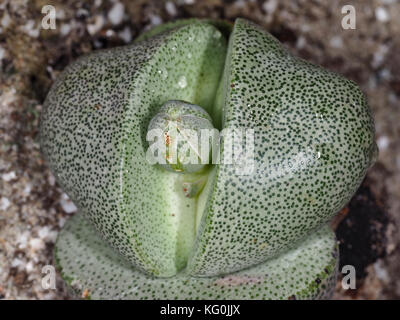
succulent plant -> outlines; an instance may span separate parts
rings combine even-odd
[[[334,286],[337,270],[337,247],[334,235],[326,224],[352,197],[376,157],[374,125],[365,97],[355,83],[291,55],[275,38],[258,26],[244,19],[237,19],[233,25],[213,20],[189,19],[163,25],[143,34],[132,45],[91,53],[68,66],[52,87],[42,111],[40,135],[42,150],[58,182],[81,212],[67,222],[57,241],[55,254],[58,267],[69,286],[80,295],[89,292],[91,298],[214,298],[218,299],[321,298],[329,296]],[[151,164],[147,156],[151,142],[147,139],[150,129],[160,129],[166,139],[163,143],[167,148],[175,135],[170,134],[170,121],[179,121],[179,128],[231,130],[250,128],[252,132],[245,144],[251,146],[249,152],[240,153],[238,161],[190,165],[183,163],[186,153],[177,157],[178,163]],[[218,149],[222,154],[230,149],[229,139],[220,139]],[[169,148],[159,154],[169,160]],[[191,143],[189,149],[199,152]]]

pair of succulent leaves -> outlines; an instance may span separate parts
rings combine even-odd
[[[80,215],[73,218],[61,233],[56,246],[56,257],[65,279],[79,292],[86,288],[97,298],[260,298],[319,297],[329,292],[334,282],[337,250],[333,233],[326,224],[349,200],[360,184],[376,153],[373,122],[365,97],[354,83],[335,74],[290,55],[276,39],[256,25],[243,19],[237,19],[233,27],[220,21],[190,19],[164,25],[144,34],[132,45],[94,53],[70,65],[57,80],[47,98],[41,118],[41,147],[58,181],[74,201],[89,223]],[[148,124],[165,102],[171,100],[183,100],[203,107],[211,116],[216,128],[254,128],[254,167],[250,174],[243,175],[232,165],[221,164],[208,167],[206,184],[198,197],[188,199],[182,191],[182,183],[196,179],[197,175],[172,173],[146,162],[146,133]]]

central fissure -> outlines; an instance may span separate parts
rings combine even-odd
[[[145,131],[148,148],[145,152],[147,163],[151,168],[146,166],[143,170],[152,174],[156,180],[151,201],[144,200],[148,205],[147,215],[143,220],[155,222],[148,230],[154,230],[141,237],[141,244],[146,247],[148,262],[152,264],[151,273],[161,277],[172,276],[185,267],[195,246],[196,238],[200,236],[201,230],[200,226],[212,193],[216,168],[213,161],[219,154],[219,132],[216,128],[220,129],[223,101],[222,79],[227,52],[226,30],[221,30],[212,24],[203,22],[181,27],[170,34],[165,44],[152,59],[150,64],[152,77],[146,77],[147,83],[142,82],[138,94],[142,94],[142,90],[148,91],[150,97],[146,102],[151,110],[148,118],[144,118]],[[138,108],[144,108],[142,103]]]
[[[210,192],[213,178],[209,180],[210,172],[212,172],[213,155],[219,144],[218,130],[214,129],[210,115],[202,107],[180,100],[171,100],[163,104],[158,112],[149,123],[146,140],[150,141],[148,153],[151,162],[176,175],[177,179],[177,186],[178,198],[182,196],[191,200],[192,204],[189,208],[181,207],[180,215],[193,215],[191,230],[184,230],[189,227],[185,224],[178,226],[177,235],[177,255],[178,257],[189,234],[193,233],[192,240],[194,242],[204,209],[207,202],[207,196]]]

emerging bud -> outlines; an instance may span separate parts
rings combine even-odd
[[[157,162],[168,171],[186,173],[192,173],[201,171],[210,161],[211,145],[208,140],[202,139],[202,135],[214,129],[211,118],[205,110],[198,106],[184,101],[176,100],[169,100],[160,109],[158,114],[151,120],[148,128],[148,136],[152,136],[149,133],[154,132],[158,132],[158,145],[161,148],[156,148],[158,153],[158,159],[162,160]],[[152,152],[155,150],[151,147]]]

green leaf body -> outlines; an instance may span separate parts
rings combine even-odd
[[[289,54],[276,39],[256,25],[242,19],[238,19],[231,34],[223,78],[213,119],[220,119],[224,128],[250,127],[255,129],[254,171],[248,175],[237,174],[235,165],[217,165],[213,189],[209,196],[194,248],[188,266],[190,273],[207,276],[236,271],[262,262],[331,219],[350,199],[361,183],[374,157],[376,150],[373,121],[364,95],[354,83],[338,75],[304,61]]]
[[[337,264],[338,249],[333,232],[326,226],[314,233],[301,243],[279,257],[254,267],[227,276],[203,278],[191,277],[182,272],[171,278],[155,278],[147,275],[135,269],[103,241],[81,214],[77,214],[68,221],[59,236],[56,245],[56,261],[59,268],[70,289],[78,296],[93,299],[325,299],[330,297],[336,284]]]
[[[214,26],[204,23],[193,23],[169,33],[157,36],[151,41],[95,53],[79,60],[67,68],[52,88],[46,101],[41,121],[41,143],[42,149],[59,183],[70,196],[83,213],[87,215],[106,240],[134,265],[146,272],[160,276],[171,276],[184,267],[195,236],[194,220],[196,215],[196,199],[187,198],[181,191],[179,175],[148,164],[146,157],[147,144],[146,135],[148,124],[165,102],[169,100],[184,100],[203,107],[206,111],[211,109],[222,71],[226,52],[226,41]]]
[[[43,152],[59,183],[105,241],[128,262],[130,266],[104,246],[84,222],[78,229],[80,217],[72,220],[57,242],[57,256],[66,278],[72,277],[90,287],[93,297],[104,298],[120,297],[153,298],[158,297],[205,298],[287,298],[291,296],[320,297],[324,292],[309,290],[327,265],[333,266],[338,261],[322,260],[331,254],[334,240],[320,242],[325,237],[334,238],[324,225],[351,199],[377,154],[373,121],[364,95],[353,82],[293,56],[270,34],[247,20],[237,19],[233,27],[226,23],[207,20],[189,19],[161,26],[144,34],[131,45],[94,53],[75,62],[66,69],[53,86],[45,103],[41,121],[41,144]],[[254,151],[242,158],[252,163],[249,173],[243,174],[241,165],[222,163],[207,167],[204,172],[179,174],[148,163],[146,134],[150,120],[158,113],[162,105],[169,100],[182,100],[202,107],[212,118],[214,126],[220,129],[248,128],[254,130]],[[72,243],[76,244],[76,255],[81,256],[88,250],[87,258],[92,259],[92,252],[97,250],[99,259],[104,262],[100,270],[132,278],[132,287],[141,289],[133,294],[121,279],[117,287],[102,294],[98,288],[112,285],[109,278],[90,280],[89,272],[100,272],[95,263],[82,268],[75,262]],[[285,286],[277,287],[271,278],[264,279],[262,273],[283,277],[281,270],[289,249],[299,252],[315,245],[319,250],[293,257],[287,277],[294,276]],[[214,281],[222,284],[227,274],[261,278],[261,282],[243,284],[238,291],[224,287],[219,290],[212,289]],[[226,141],[221,141],[221,152],[229,149]],[[326,278],[334,279],[330,269]],[[325,285],[324,289],[327,293],[332,286]]]

